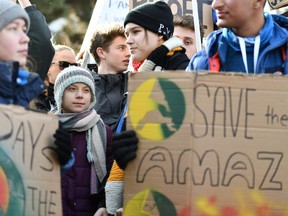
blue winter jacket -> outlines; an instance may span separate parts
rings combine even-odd
[[[241,72],[245,72],[246,70],[243,62],[239,42],[237,36],[229,29],[225,28],[213,32],[208,36],[205,48],[194,55],[190,61],[186,71],[202,70],[220,71]],[[255,72],[250,70],[249,73],[262,74],[280,72],[284,74],[288,74],[288,60],[287,56],[288,50],[288,20],[286,17],[278,15],[271,15],[265,12],[265,24],[259,33],[261,38],[260,46],[257,64]],[[253,49],[254,45],[249,49],[246,42],[246,47],[248,59],[248,64],[253,65]]]
[[[0,78],[0,86],[1,84],[0,93],[0,104],[12,104],[19,105],[25,107],[29,107],[29,102],[42,92],[45,88],[45,85],[43,81],[39,76],[39,75],[35,73],[31,73],[27,71],[20,69],[18,62],[0,62],[0,71],[1,75]]]

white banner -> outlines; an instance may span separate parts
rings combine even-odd
[[[80,52],[81,51],[86,50],[89,48],[90,41],[93,34],[97,26],[105,25],[111,23],[118,23],[123,24],[124,20],[126,16],[129,11],[129,0],[97,0],[97,2],[94,9],[83,41]]]
[[[273,9],[277,9],[288,5],[288,0],[268,0],[268,2],[271,8]]]

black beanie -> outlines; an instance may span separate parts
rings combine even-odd
[[[124,21],[124,27],[125,27],[127,23],[134,23],[140,26],[157,34],[163,35],[165,40],[169,39],[173,34],[174,29],[173,22],[173,16],[172,12],[170,8],[165,2],[162,1],[152,2],[145,3],[136,7],[129,12],[126,17]]]

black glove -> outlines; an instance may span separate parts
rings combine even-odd
[[[71,141],[71,137],[70,133],[63,129],[61,125],[61,123],[59,127],[56,131],[53,136],[54,136],[55,140],[54,142],[56,146],[55,151],[58,156],[60,165],[65,165],[69,160],[71,156],[72,148]]]
[[[112,147],[115,159],[121,169],[125,169],[129,161],[130,161],[136,158],[136,152],[138,148],[137,145],[139,141],[139,140],[136,135],[135,131],[129,130],[131,131],[125,131],[120,133],[113,136]]]

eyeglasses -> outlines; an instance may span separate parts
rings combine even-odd
[[[79,64],[77,63],[72,63],[65,61],[54,61],[56,62],[52,62],[51,65],[54,64],[58,64],[60,70],[62,70],[70,66],[79,66]]]

